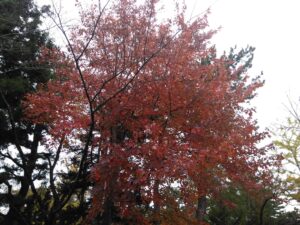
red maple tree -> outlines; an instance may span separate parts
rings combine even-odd
[[[157,20],[157,1],[151,0],[141,3],[131,0],[120,0],[110,3],[97,15],[95,7],[82,12],[82,26],[73,30],[70,39],[65,33],[68,43],[68,52],[44,50],[41,59],[55,64],[55,78],[39,88],[37,93],[28,95],[25,104],[28,117],[36,122],[49,124],[49,144],[56,145],[62,141],[64,150],[75,144],[82,149],[74,180],[81,179],[91,167],[90,176],[93,182],[91,218],[98,217],[102,224],[112,224],[114,220],[124,224],[198,224],[202,222],[205,212],[205,197],[216,195],[223,189],[233,185],[240,185],[249,188],[259,188],[259,184],[270,179],[268,169],[273,162],[266,154],[266,149],[256,146],[268,134],[259,132],[256,122],[252,116],[254,110],[247,105],[258,87],[262,86],[262,82],[258,79],[250,81],[244,71],[245,64],[231,60],[224,56],[217,58],[215,48],[208,44],[214,32],[209,30],[205,15],[192,21],[186,21],[184,10],[168,21]]]

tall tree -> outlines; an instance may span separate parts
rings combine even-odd
[[[282,172],[286,174],[286,182],[288,195],[293,199],[300,202],[300,117],[298,107],[298,103],[293,102],[289,98],[289,106],[287,107],[289,111],[289,116],[284,124],[280,124],[282,125],[273,133],[279,138],[275,142],[276,146],[283,151],[283,156],[286,162],[287,162],[287,166],[284,167]]]
[[[47,64],[41,65],[37,60],[41,47],[46,45],[51,46],[47,33],[43,32],[39,27],[41,23],[41,13],[34,4],[32,0],[0,0],[0,93],[0,191],[0,204],[3,210],[0,213],[0,224],[31,224],[32,214],[27,210],[33,206],[31,195],[38,195],[34,182],[44,178],[44,164],[37,161],[41,156],[38,152],[38,144],[41,139],[43,126],[33,124],[29,122],[22,121],[23,111],[21,107],[21,102],[25,94],[34,91],[38,83],[45,83],[49,78],[51,73]]]
[[[45,55],[44,60],[50,61],[55,67],[56,77],[45,85],[40,86],[37,93],[28,95],[25,105],[28,117],[39,124],[50,124],[48,144],[59,151],[74,152],[78,160],[74,162],[74,173],[68,184],[74,185],[88,176],[92,177],[94,185],[92,193],[92,205],[89,216],[98,224],[109,225],[114,223],[129,224],[203,224],[205,215],[206,196],[219,194],[221,190],[235,184],[243,185],[248,189],[258,188],[270,180],[269,166],[277,162],[277,157],[273,158],[266,154],[267,149],[255,146],[268,135],[259,132],[255,121],[252,117],[254,110],[246,105],[262,82],[258,79],[250,81],[245,71],[251,60],[242,61],[240,57],[227,56],[217,57],[214,48],[209,46],[209,40],[215,31],[207,31],[206,16],[190,21],[186,21],[184,11],[179,13],[172,19],[165,21],[158,20],[156,12],[158,1],[150,0],[138,3],[132,0],[117,0],[102,8],[98,14],[95,6],[81,13],[82,25],[75,28],[69,37],[62,24],[58,14],[57,24],[68,42],[68,52],[52,51],[50,55]],[[71,199],[72,192],[70,187],[62,199]],[[57,207],[63,205],[57,201]],[[55,188],[51,192],[55,196]]]

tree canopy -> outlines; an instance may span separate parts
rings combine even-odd
[[[179,9],[175,17],[165,21],[159,20],[156,12],[158,1],[151,0],[138,3],[132,0],[117,0],[101,7],[92,6],[90,10],[81,11],[81,25],[77,25],[69,36],[62,24],[60,15],[55,10],[57,18],[56,23],[66,38],[68,51],[45,48],[40,58],[41,62],[48,62],[53,66],[55,75],[47,84],[39,85],[36,93],[28,94],[24,103],[28,119],[39,124],[48,125],[49,136],[44,140],[51,152],[65,152],[76,155],[72,158],[73,174],[69,178],[69,187],[61,199],[58,195],[54,203],[54,212],[73,196],[73,190],[80,181],[91,178],[92,192],[82,188],[87,199],[90,194],[92,201],[88,219],[97,224],[200,224],[204,223],[207,205],[207,198],[214,198],[227,188],[237,185],[249,190],[258,190],[272,181],[271,168],[279,163],[278,158],[266,154],[269,148],[256,145],[268,136],[266,132],[260,132],[253,116],[254,110],[248,104],[255,94],[256,89],[264,84],[259,78],[250,80],[246,71],[251,65],[253,49],[249,48],[236,54],[232,51],[229,55],[217,56],[215,47],[210,45],[209,40],[215,32],[208,29],[206,14],[192,21],[186,19],[184,10]],[[56,196],[56,189],[51,187],[51,195]]]

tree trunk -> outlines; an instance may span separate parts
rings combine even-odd
[[[264,223],[264,219],[263,221],[264,217],[264,210],[268,202],[269,201],[274,197],[272,196],[270,197],[265,199],[260,209],[259,221],[259,225],[263,225]]]
[[[206,197],[204,196],[203,196],[199,198],[198,201],[196,212],[196,218],[199,223],[199,224],[204,221],[204,216],[206,215],[207,201]]]
[[[160,205],[158,201],[159,197],[159,181],[160,180],[156,179],[154,185],[154,219],[153,224],[155,225],[159,225],[161,224],[160,219]]]
[[[101,224],[104,225],[111,225],[113,221],[112,208],[113,210],[113,200],[112,202],[110,195],[106,200],[103,216],[103,219]]]

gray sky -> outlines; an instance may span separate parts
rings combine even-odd
[[[220,25],[224,28],[215,36],[214,41],[220,49],[227,49],[231,46],[236,45],[242,47],[248,44],[256,47],[255,57],[253,64],[253,68],[250,72],[251,75],[259,74],[260,70],[264,72],[265,86],[261,88],[257,97],[254,101],[254,104],[257,108],[257,117],[261,126],[269,126],[283,120],[287,116],[287,112],[283,104],[288,104],[287,95],[289,95],[293,100],[297,100],[300,95],[299,81],[300,81],[299,63],[300,41],[300,12],[300,0],[220,0],[216,1],[210,0],[206,0],[212,4],[210,21],[212,26],[216,26]],[[197,4],[201,5],[202,0],[198,0]]]

